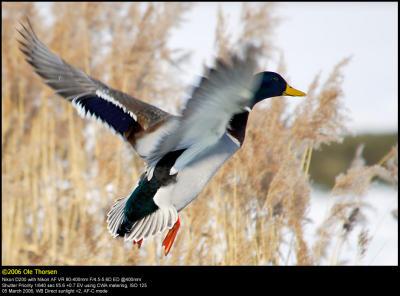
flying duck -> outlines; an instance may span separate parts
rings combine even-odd
[[[267,71],[255,74],[255,47],[247,46],[242,56],[231,54],[229,64],[217,58],[214,68],[209,69],[191,95],[179,116],[173,115],[120,91],[113,89],[68,63],[50,51],[37,37],[28,19],[26,26],[21,23],[22,29],[18,31],[24,40],[17,40],[21,45],[20,49],[36,73],[59,95],[72,103],[82,117],[96,119],[127,141],[147,165],[130,195],[116,200],[107,216],[107,228],[113,237],[122,237],[140,246],[143,239],[169,229],[163,243],[165,256],[169,253],[180,226],[178,213],[197,197],[216,172],[243,144],[249,113],[255,104],[267,98],[278,96],[305,96],[305,93],[291,87],[279,74]]]

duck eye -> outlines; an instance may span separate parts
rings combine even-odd
[[[278,77],[273,77],[274,82],[275,81],[278,81]]]

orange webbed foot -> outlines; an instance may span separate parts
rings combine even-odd
[[[165,247],[164,252],[164,253],[166,256],[169,252],[173,244],[178,231],[180,226],[180,224],[179,215],[178,218],[176,222],[172,228],[171,228],[163,241],[162,245]]]
[[[143,241],[143,239],[141,239],[141,240],[137,242],[135,241],[133,241],[133,245],[137,244],[138,246],[138,248],[139,250]]]

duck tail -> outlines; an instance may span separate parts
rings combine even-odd
[[[179,225],[179,218],[175,207],[171,206],[165,208],[161,208],[137,221],[131,222],[124,219],[124,209],[129,197],[124,197],[116,200],[116,201],[107,215],[107,227],[111,235],[115,238],[120,236],[125,238],[126,241],[133,241],[133,245],[137,243],[139,247],[144,239],[151,235],[154,235],[162,232],[167,229],[171,229],[178,223]],[[168,246],[164,240],[164,242],[166,249],[166,255],[172,245],[172,244],[176,234],[175,234]]]
[[[120,231],[123,229],[127,229],[129,230],[132,225],[123,225],[128,227],[120,227],[124,224],[124,209],[127,201],[129,197],[124,197],[122,198],[116,200],[116,201],[107,215],[107,228],[112,236],[115,238],[115,237],[122,236],[125,234]]]

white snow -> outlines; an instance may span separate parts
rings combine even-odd
[[[398,220],[393,216],[393,211],[398,209],[398,188],[388,186],[380,184],[372,184],[364,196],[361,198],[365,205],[361,207],[361,221],[356,222],[347,239],[340,248],[341,242],[339,231],[333,235],[333,239],[327,250],[328,259],[320,261],[322,265],[334,264],[357,265],[398,265]],[[312,221],[305,227],[306,231],[305,236],[307,243],[315,241],[317,229],[329,213],[331,206],[341,197],[331,196],[327,192],[313,188],[308,216]],[[362,230],[368,230],[368,235],[371,239],[367,246],[365,255],[360,258],[358,244],[358,236]],[[290,258],[289,264],[294,259]]]

